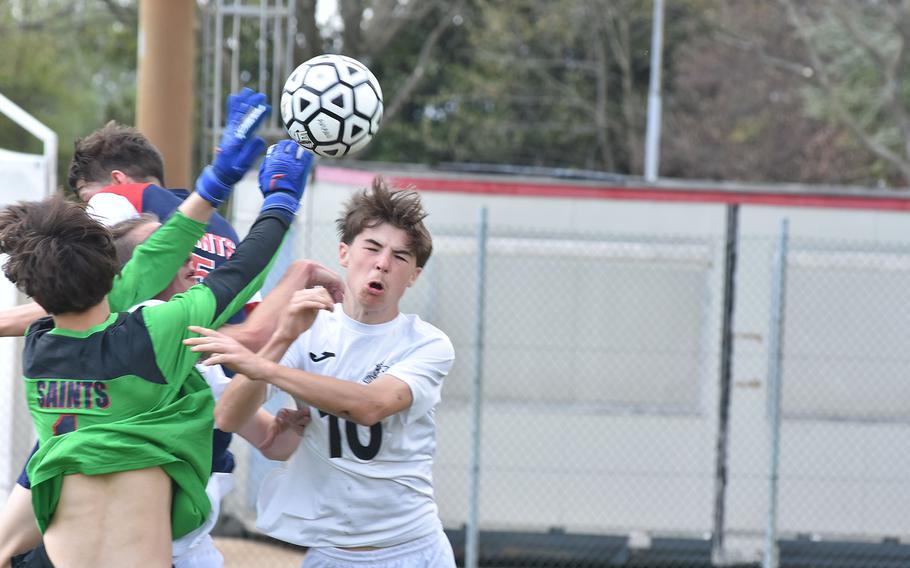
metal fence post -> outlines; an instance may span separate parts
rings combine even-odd
[[[478,232],[476,276],[475,287],[474,376],[472,398],[472,444],[470,462],[470,484],[468,518],[466,525],[465,552],[465,568],[477,568],[479,564],[479,530],[478,526],[480,458],[483,360],[484,348],[484,329],[485,307],[484,299],[486,271],[487,219],[487,207],[481,207]]]
[[[735,280],[738,244],[738,232],[739,204],[727,205],[726,215],[723,293],[723,310],[721,326],[721,339],[719,381],[720,394],[719,399],[715,460],[715,478],[712,541],[712,561],[721,565],[724,561],[724,534],[727,475],[729,412],[731,397],[730,392],[732,357],[732,325],[735,300]]]
[[[775,257],[773,274],[769,334],[768,388],[769,460],[769,491],[767,521],[763,559],[763,568],[778,568],[779,554],[776,542],[777,538],[777,516],[778,478],[780,443],[781,368],[783,337],[787,259],[788,251],[789,223],[786,218],[781,221],[779,242]]]

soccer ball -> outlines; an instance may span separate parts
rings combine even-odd
[[[280,103],[281,116],[290,138],[319,155],[330,158],[338,158],[362,150],[370,141],[379,129],[383,113],[382,92],[377,79],[367,67],[355,59],[341,55],[327,54],[315,57],[298,66],[289,76],[284,86]]]

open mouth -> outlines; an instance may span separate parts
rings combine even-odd
[[[382,283],[377,281],[372,281],[368,283],[368,287],[372,290],[377,291],[383,291],[384,287]]]

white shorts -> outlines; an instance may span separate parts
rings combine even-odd
[[[212,508],[204,524],[194,531],[173,542],[172,549],[173,563],[176,568],[220,568],[223,564],[223,556],[217,551],[209,534],[214,527],[218,519],[221,500],[233,488],[234,482],[232,474],[216,472],[211,474],[206,489]]]
[[[347,568],[351,567],[364,568],[455,568],[454,554],[450,542],[440,527],[436,532],[403,544],[371,551],[352,551],[336,548],[310,548],[305,556],[301,568]]]
[[[224,564],[224,557],[216,547],[210,535],[206,534],[202,538],[197,540],[194,546],[179,556],[172,558],[173,568],[223,568]]]

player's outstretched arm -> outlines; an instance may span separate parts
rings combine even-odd
[[[286,271],[278,283],[242,324],[222,326],[219,331],[237,340],[252,351],[257,352],[265,345],[276,329],[282,315],[290,304],[294,295],[298,290],[320,286],[326,289],[336,303],[343,300],[343,284],[338,274],[315,261],[307,260],[296,260]]]
[[[207,223],[211,215],[217,207],[221,206],[230,194],[234,186],[246,173],[255,160],[265,151],[266,142],[254,134],[270,113],[271,108],[266,102],[266,95],[244,87],[238,94],[228,96],[228,106],[226,123],[212,164],[205,168],[196,181],[195,192],[186,199],[177,210],[195,220]]]
[[[281,408],[275,416],[261,408],[236,432],[242,437],[259,450],[262,455],[271,460],[284,461],[288,459],[298,447],[305,428],[310,423],[310,414],[308,408],[297,409]]]
[[[121,311],[152,297],[165,288],[182,265],[195,244],[204,232],[205,226],[218,206],[226,199],[237,180],[241,178],[264,149],[264,139],[255,136],[256,130],[268,114],[270,107],[265,102],[265,95],[245,89],[238,94],[229,97],[227,119],[215,159],[197,179],[196,190],[178,206],[178,214],[172,215],[162,227],[137,247],[130,261],[123,268],[108,298],[112,310]]]
[[[159,338],[152,337],[156,352],[173,366],[174,376],[182,376],[182,371],[194,365],[198,356],[173,339],[188,336],[190,332],[186,326],[201,325],[217,328],[241,308],[260,287],[273,262],[282,241],[295,215],[305,188],[307,175],[312,165],[313,155],[287,139],[271,147],[260,170],[260,179],[263,171],[270,173],[273,181],[268,190],[262,190],[265,195],[259,215],[235,253],[228,261],[209,274],[202,284],[163,304],[146,308],[143,315],[147,324],[154,323],[160,331]]]
[[[254,354],[232,338],[211,329],[194,327],[190,329],[201,336],[184,340],[185,345],[191,345],[193,351],[212,354],[203,362],[207,364],[222,364],[238,373],[216,404],[215,415],[216,424],[221,430],[235,431],[246,423],[266,399],[266,382],[274,385],[292,396],[326,412],[364,426],[371,426],[384,418],[409,407],[413,399],[407,383],[390,375],[383,375],[366,385],[286,367],[275,362],[274,351],[269,358],[262,355],[269,345],[258,354]]]
[[[238,432],[253,420],[262,405],[266,402],[267,392],[267,384],[261,381],[253,381],[244,376],[245,372],[259,373],[266,372],[258,369],[260,365],[267,369],[280,359],[297,336],[282,336],[277,330],[258,353],[254,353],[239,342],[225,334],[210,329],[192,326],[189,331],[203,335],[185,339],[184,344],[190,346],[193,352],[205,352],[209,350],[197,347],[203,344],[213,346],[217,341],[220,357],[225,360],[243,364],[224,364],[237,373],[216,403],[214,414],[216,426],[223,431]],[[210,357],[202,363],[215,364]]]
[[[257,410],[266,401],[267,387],[262,381],[250,381],[244,375],[248,373],[256,377],[268,372],[271,364],[279,361],[289,347],[301,333],[311,326],[319,310],[334,310],[335,296],[326,288],[319,286],[310,289],[298,290],[292,294],[290,301],[284,304],[284,312],[280,318],[280,323],[263,348],[256,354],[227,334],[204,328],[191,328],[192,332],[199,333],[204,337],[189,338],[183,342],[195,352],[210,351],[196,347],[204,343],[212,347],[216,345],[218,350],[212,349],[217,355],[206,360],[205,364],[213,364],[216,359],[238,373],[216,403],[215,414],[216,426],[225,431],[237,431],[253,418]]]
[[[46,311],[33,301],[32,301],[26,304],[2,310],[0,310],[0,337],[19,337],[24,336],[29,325],[35,320],[47,315]]]

